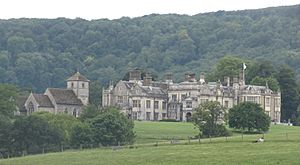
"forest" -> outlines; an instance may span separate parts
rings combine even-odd
[[[42,92],[48,87],[64,87],[66,79],[78,70],[93,82],[106,86],[109,80],[118,81],[131,69],[139,68],[150,73],[160,81],[165,73],[173,73],[175,82],[183,79],[186,72],[194,72],[198,74],[202,72],[209,73],[220,58],[228,55],[242,59],[259,61],[264,60],[270,61],[276,66],[287,64],[295,73],[297,82],[300,82],[300,69],[298,65],[300,61],[300,5],[292,6],[227,12],[223,11],[199,14],[192,16],[171,14],[161,15],[155,14],[134,18],[125,17],[113,20],[104,19],[92,20],[59,18],[55,19],[30,19],[24,18],[18,19],[0,20],[0,83],[8,83],[16,85],[25,90],[37,92]]]

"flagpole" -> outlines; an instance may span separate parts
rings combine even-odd
[[[241,85],[245,85],[245,70],[246,66],[244,62],[242,68],[243,80],[243,84]]]

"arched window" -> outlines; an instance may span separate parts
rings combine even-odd
[[[28,114],[32,114],[34,111],[34,106],[32,102],[31,101],[28,105]]]
[[[77,110],[75,108],[73,111],[73,116],[77,117]]]

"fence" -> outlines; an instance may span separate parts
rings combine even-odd
[[[123,149],[132,149],[150,147],[168,146],[177,145],[184,145],[207,144],[226,143],[247,142],[251,143],[261,137],[264,137],[265,143],[288,142],[300,142],[300,137],[298,132],[288,132],[284,133],[280,132],[281,133],[263,134],[242,134],[225,137],[207,138],[194,138],[190,137],[184,138],[160,137],[162,138],[156,137],[150,138],[154,142],[144,143],[138,143],[130,145],[103,146],[100,144],[97,145],[93,144],[89,144],[81,145],[78,147],[74,148],[67,146],[62,145],[54,149],[52,148],[50,152],[63,152],[67,150],[78,150],[93,149],[98,148],[111,150],[116,151]],[[37,151],[41,151],[33,154],[44,154],[50,151],[45,148],[38,148]],[[0,159],[6,158],[10,158],[10,155],[0,150]],[[16,156],[24,156],[28,154],[23,152]],[[154,140],[157,139],[157,141]]]

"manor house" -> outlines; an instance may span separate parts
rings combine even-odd
[[[178,121],[189,121],[193,113],[194,109],[198,107],[201,103],[208,101],[218,101],[220,104],[228,109],[241,102],[249,101],[260,104],[264,110],[270,117],[273,122],[280,122],[281,108],[281,95],[279,91],[273,91],[268,88],[268,84],[266,82],[266,86],[246,85],[244,75],[240,74],[239,78],[224,77],[224,82],[206,82],[204,74],[202,73],[198,81],[195,74],[185,74],[185,81],[177,83],[173,82],[171,74],[167,74],[164,81],[160,82],[156,81],[152,81],[152,77],[146,75],[142,81],[141,76],[141,72],[138,70],[134,70],[129,72],[129,81],[120,80],[116,85],[110,83],[108,89],[103,89],[102,96],[102,106],[117,106],[121,108],[123,113],[127,114],[131,118],[135,120],[143,120],[156,121],[164,119],[174,119]]]
[[[17,105],[18,113],[22,115],[29,115],[34,112],[45,111],[56,114],[63,113],[71,115],[78,117],[82,110],[83,106],[87,105],[89,101],[89,80],[78,72],[66,80],[67,82],[67,89],[53,88],[47,88],[45,92],[42,94],[30,93],[29,96],[21,96],[17,98]]]

